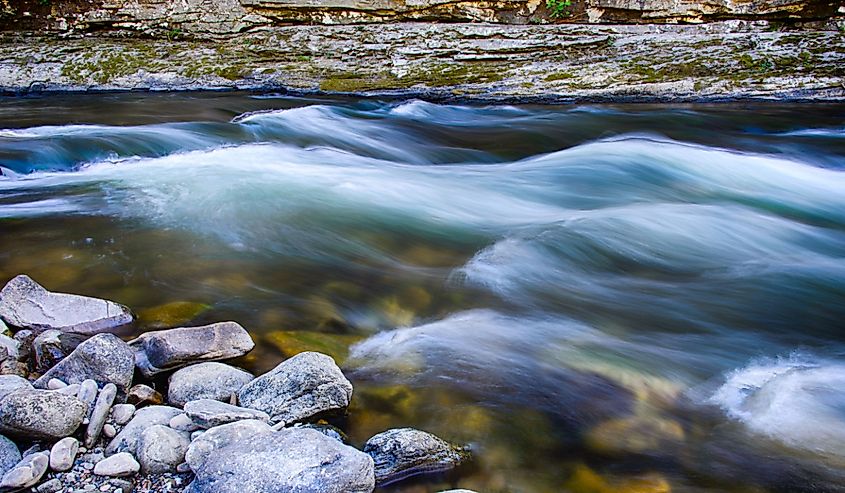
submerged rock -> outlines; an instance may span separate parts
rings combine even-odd
[[[272,429],[266,422],[254,420],[243,420],[211,428],[193,439],[186,453],[185,460],[191,469],[195,471],[199,469],[209,456],[216,450],[254,435],[273,433]]]
[[[221,322],[198,327],[185,327],[145,333],[129,343],[135,348],[136,366],[147,376],[183,366],[196,361],[220,360],[241,356],[253,349],[254,343],[244,328],[235,322]]]
[[[111,383],[115,384],[120,392],[126,392],[131,383],[134,372],[134,355],[132,349],[123,341],[111,334],[99,334],[83,342],[70,354],[36,381],[34,386],[45,389],[50,378],[57,378],[68,384],[80,383],[87,379],[92,379],[102,386]]]
[[[195,470],[195,478],[185,493],[261,493],[273,491],[295,491],[299,493],[370,493],[374,488],[373,461],[368,455],[326,436],[315,430],[303,428],[298,428],[269,433],[260,433],[233,442],[212,452],[204,463]]]
[[[375,475],[377,483],[384,484],[399,480],[417,474],[447,470],[459,465],[467,458],[468,454],[464,449],[454,446],[430,433],[409,428],[389,430],[378,434],[369,439],[366,443],[363,450],[373,458],[375,466]]]
[[[176,415],[181,414],[181,410],[167,406],[150,406],[137,410],[134,416],[119,434],[110,442],[105,451],[107,455],[123,452],[135,453],[136,447],[141,434],[146,429],[156,425],[168,425],[170,420]]]
[[[257,410],[235,406],[210,399],[200,399],[202,400],[191,401],[184,405],[184,411],[193,423],[203,428],[210,428],[236,421],[250,419],[250,420],[269,421],[269,415],[263,412]]]
[[[184,462],[186,452],[191,442],[189,433],[177,431],[162,425],[155,425],[146,429],[140,434],[135,453],[142,470],[145,474],[158,474],[170,472],[175,472],[178,465]]]
[[[37,390],[19,390],[7,395],[0,403],[0,431],[11,434],[28,438],[39,438],[54,439],[61,438],[71,435],[81,424],[87,411],[86,407],[78,398],[55,391]]]
[[[182,406],[189,401],[201,399],[212,399],[220,401],[228,401],[232,394],[236,394],[245,385],[255,378],[252,374],[238,368],[218,362],[207,362],[193,365],[183,368],[173,373],[169,379],[168,393],[167,400],[171,405]]]
[[[0,478],[21,460],[21,454],[16,444],[4,436],[0,434]]]
[[[65,332],[71,332],[89,335],[108,331],[132,322],[133,318],[129,308],[111,301],[71,294],[50,292],[26,275],[19,275],[8,282],[0,292],[0,317],[8,323],[16,327],[38,331],[54,329]]]
[[[195,318],[210,308],[210,305],[195,302],[181,301],[176,301],[141,310],[138,314],[138,322],[142,327],[160,329],[179,326],[188,323]]]
[[[352,386],[330,356],[314,352],[303,352],[283,362],[269,372],[260,376],[242,388],[238,394],[239,400],[242,406],[262,411],[270,415],[272,422],[291,423],[306,419],[326,412],[342,410],[348,406],[353,392]]]

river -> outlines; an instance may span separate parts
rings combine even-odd
[[[128,305],[141,317],[133,332],[176,324],[236,320],[257,340],[257,350],[234,363],[260,373],[297,351],[309,348],[333,354],[356,387],[349,414],[336,422],[358,447],[370,436],[391,427],[414,426],[471,446],[476,459],[455,471],[399,482],[380,491],[419,493],[460,486],[483,492],[845,492],[845,105],[790,104],[486,106],[232,93],[74,95],[3,99],[0,103],[0,283],[24,272],[50,289],[108,298]]]

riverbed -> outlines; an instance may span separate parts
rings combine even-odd
[[[302,349],[326,352],[336,358],[356,388],[348,415],[335,420],[355,446],[387,428],[412,426],[471,447],[475,460],[459,469],[390,485],[379,491],[418,493],[463,486],[481,492],[845,492],[845,104],[478,105],[224,92],[200,93],[61,95],[0,100],[0,283],[24,272],[49,289],[112,299],[133,308],[139,320],[124,336],[158,328],[235,319],[250,331],[258,347],[235,364],[260,374]]]

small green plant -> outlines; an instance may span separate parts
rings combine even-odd
[[[37,0],[37,3],[42,6],[49,6],[51,2],[51,0]]]
[[[182,30],[178,28],[173,28],[168,30],[165,34],[168,41],[173,41],[181,37],[182,35]]]
[[[572,0],[546,0],[546,6],[550,13],[550,16],[557,19],[571,16],[572,14],[571,10],[572,4]]]

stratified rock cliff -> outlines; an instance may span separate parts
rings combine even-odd
[[[484,0],[144,0],[1,0],[0,26],[9,29],[33,29],[57,31],[93,31],[107,29],[120,29],[151,33],[232,34],[277,24],[340,24],[411,21],[458,22],[481,22],[511,24],[574,23],[694,23],[733,19],[751,20],[806,21],[824,20],[836,15],[842,4],[839,0],[570,0]]]

